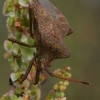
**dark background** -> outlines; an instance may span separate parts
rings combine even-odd
[[[100,0],[51,0],[54,5],[57,6],[60,11],[65,15],[69,22],[72,29],[73,29],[74,33],[71,35],[65,38],[64,41],[69,50],[71,54],[71,57],[67,59],[62,59],[53,61],[52,66],[50,69],[52,71],[59,67],[62,67],[63,65],[67,65],[71,67],[71,72],[73,80],[74,79],[82,80],[91,82],[92,84],[91,86],[81,85],[83,84],[74,83],[70,82],[70,86],[69,84],[67,91],[66,89],[66,96],[68,100],[100,100],[100,43],[100,17]],[[3,57],[4,55],[4,50],[3,43],[7,36],[6,19],[7,18],[2,15],[2,8],[3,6],[4,0],[0,0],[0,96],[1,96],[9,90],[10,88],[8,81],[11,70],[8,61]],[[43,97],[45,97],[54,84],[57,82],[57,79],[49,77],[47,82],[42,86],[42,93]]]

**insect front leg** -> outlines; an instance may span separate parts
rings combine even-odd
[[[26,79],[34,63],[35,58],[34,56],[32,60],[31,60],[29,65],[24,75],[22,76],[21,83]]]
[[[19,45],[32,48],[35,46],[33,45],[29,45],[17,40],[12,38],[8,38],[7,40],[11,41],[13,43],[19,44]]]
[[[12,83],[14,83],[18,81],[21,83],[26,79],[27,79],[27,77],[29,74],[31,69],[34,64],[34,62],[36,58],[36,56],[34,56],[30,62],[30,63],[25,73],[26,74],[21,75],[21,77]]]

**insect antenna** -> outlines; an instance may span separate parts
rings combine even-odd
[[[52,73],[47,69],[45,69],[48,74],[53,77],[59,78],[60,79],[67,80],[73,82],[79,83],[87,85],[91,85],[91,83],[82,81],[70,79],[69,78],[65,78],[58,76],[53,73]]]

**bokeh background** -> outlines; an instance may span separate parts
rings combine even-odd
[[[67,91],[66,89],[66,94],[67,100],[100,100],[100,0],[51,0],[52,3],[56,6],[57,6],[60,11],[65,15],[69,22],[72,29],[73,29],[74,33],[71,35],[65,38],[64,41],[69,50],[71,54],[71,57],[67,59],[62,59],[56,60],[52,62],[52,67],[49,69],[52,71],[59,67],[66,65],[71,67],[71,70],[72,78],[75,79],[92,82],[91,83],[93,84],[91,86],[81,85],[83,84],[74,83],[70,82],[70,86],[69,84]],[[8,81],[9,80],[9,76],[12,70],[10,68],[8,61],[3,57],[4,55],[4,50],[3,43],[6,38],[7,38],[7,34],[8,32],[6,26],[6,16],[5,18],[2,14],[2,9],[4,1],[5,0],[0,0],[0,96],[1,96],[5,93],[11,88]],[[54,78],[49,77],[47,82],[42,86],[42,98],[41,100],[46,96],[50,89],[52,89],[53,84],[54,84],[59,80]]]

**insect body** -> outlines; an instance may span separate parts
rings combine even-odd
[[[37,0],[33,0],[33,8],[35,16],[35,19],[38,24],[37,27],[38,27],[38,31],[36,34],[36,37],[34,37],[34,40],[35,38],[38,43],[38,39],[36,39],[37,35],[37,33],[40,35],[41,41],[42,42],[38,44],[41,44],[42,43],[43,48],[42,46],[41,50],[42,48],[42,55],[46,55],[50,57],[47,59],[53,60],[59,58],[66,58],[70,56],[70,55],[67,48],[66,47],[63,42],[63,37],[67,35],[72,33],[71,29],[70,29],[67,21],[63,15],[52,5],[51,7],[53,7],[55,14],[56,12],[56,17],[54,18],[50,12],[46,10],[39,4]],[[40,1],[42,0],[38,0]]]
[[[47,0],[33,0],[32,3],[29,3],[29,11],[30,29],[30,36],[34,39],[35,43],[35,45],[28,45],[24,43],[18,41],[11,38],[8,38],[8,40],[18,44],[21,45],[28,47],[32,47],[35,46],[36,48],[36,53],[35,55],[30,62],[30,63],[27,70],[25,74],[20,77],[22,78],[15,81],[13,82],[20,81],[22,83],[27,77],[33,65],[36,67],[36,73],[35,80],[34,84],[38,84],[39,78],[41,72],[44,73],[44,71],[45,71],[52,76],[66,80],[68,80],[74,82],[90,85],[90,83],[81,81],[64,78],[57,76],[49,71],[48,68],[50,67],[50,63],[54,60],[60,58],[68,58],[70,55],[67,48],[66,47],[63,42],[63,38],[68,35],[72,33],[71,27],[70,29],[67,19],[66,21],[66,19],[58,9],[54,6]],[[11,85],[13,83],[12,81]]]
[[[53,61],[54,59],[63,58],[68,58],[70,55],[67,48],[66,47],[63,42],[63,37],[72,33],[72,31],[69,26],[67,20],[65,18],[56,7],[53,6],[49,1],[45,0],[44,1],[40,0],[33,0],[32,4],[34,16],[34,18],[33,22],[36,22],[32,25],[37,27],[34,27],[34,39],[36,43],[36,47],[38,60],[38,64],[40,67],[36,66],[38,67],[37,70],[38,68],[37,74],[40,70],[43,71],[41,70],[46,70],[49,66],[52,60]],[[47,6],[48,5],[50,6]],[[37,80],[37,77],[36,78]]]
[[[54,6],[47,0],[33,0],[29,5],[30,27],[30,36],[34,38],[35,43],[36,51],[35,57],[31,60],[30,64],[25,74],[25,75],[22,76],[21,82],[22,82],[26,79],[28,74],[29,74],[31,68],[35,61],[36,71],[35,83],[33,84],[37,84],[39,80],[40,71],[41,72],[47,71],[47,73],[48,73],[53,76],[53,75],[48,69],[50,65],[51,62],[56,59],[61,58],[68,58],[70,55],[68,50],[63,42],[63,38],[68,35],[72,33],[71,27],[70,29],[67,19],[66,21],[66,19],[58,9]],[[20,43],[18,42],[17,42],[12,39],[7,39],[9,40],[16,43]],[[33,29],[32,27],[33,25]]]

